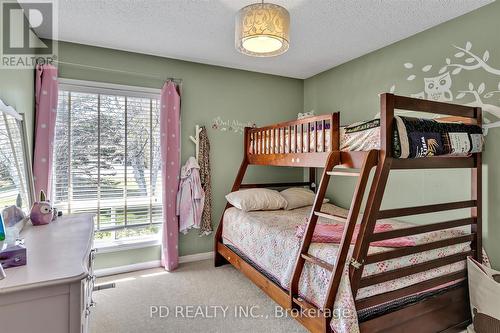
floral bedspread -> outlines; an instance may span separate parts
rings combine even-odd
[[[262,269],[275,278],[283,288],[288,289],[293,271],[296,258],[300,245],[300,239],[295,236],[296,226],[306,223],[312,206],[290,210],[243,212],[233,207],[226,211],[223,222],[223,242],[235,247],[247,256]],[[343,313],[343,316],[335,316],[331,323],[332,330],[339,333],[350,332],[359,332],[356,310],[346,266],[334,306],[334,314]],[[376,274],[387,271],[470,250],[470,243],[464,243],[376,263],[365,266],[363,276]],[[465,261],[441,267],[394,280],[363,288],[358,291],[357,300],[401,288],[464,269]],[[306,262],[299,284],[299,294],[306,300],[321,307],[325,299],[330,273],[319,266],[313,265]],[[468,233],[466,228],[462,227],[418,235],[411,237],[417,245],[447,238],[454,237]],[[310,248],[309,253],[329,263],[334,264],[338,249],[338,245],[330,243],[312,243]],[[328,213],[346,216],[348,211],[330,204],[324,204],[322,210]],[[390,223],[394,229],[408,227],[408,223],[391,220],[381,220],[385,223]],[[376,247],[370,247],[369,253],[376,253],[391,250],[390,248]],[[318,223],[331,223],[328,219],[320,218]]]

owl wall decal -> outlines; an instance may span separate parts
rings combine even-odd
[[[444,102],[448,102],[453,100],[453,96],[451,90],[452,80],[449,72],[435,77],[429,78],[424,78],[425,86],[425,92],[427,96],[427,99],[437,101]]]

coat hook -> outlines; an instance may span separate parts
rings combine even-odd
[[[195,137],[191,136],[189,137],[191,141],[195,144],[195,157],[198,162],[199,152],[199,144],[200,140],[199,139],[199,135],[202,129],[201,128],[199,125],[196,125],[195,128]]]

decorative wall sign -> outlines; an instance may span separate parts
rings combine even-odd
[[[423,66],[420,70],[423,74],[423,90],[409,95],[412,97],[446,102],[457,101],[467,97],[473,98],[473,101],[464,104],[465,105],[481,107],[488,117],[484,119],[486,123],[483,127],[486,129],[500,126],[500,99],[495,97],[500,97],[500,69],[494,67],[487,62],[491,59],[489,50],[477,53],[472,50],[472,43],[468,40],[463,47],[453,45],[453,54],[444,59],[444,63],[441,67],[430,64]],[[453,78],[468,71],[483,71],[488,75],[498,78],[498,83],[493,87],[488,87],[485,82],[469,82],[464,88],[453,84]],[[407,82],[416,80],[419,73],[412,62],[407,62],[402,65],[406,70],[410,72],[406,78]],[[434,68],[440,68],[436,75],[432,76],[427,74]],[[390,87],[390,93],[396,92],[396,86],[395,84]]]
[[[256,123],[254,122],[247,122],[245,123],[238,120],[224,120],[220,117],[217,117],[212,120],[212,129],[224,132],[232,132],[237,134],[241,134],[244,132],[244,128],[247,127],[253,127],[253,128],[257,127]]]

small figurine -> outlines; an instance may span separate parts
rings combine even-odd
[[[51,203],[47,199],[43,190],[40,193],[40,201],[34,203],[31,209],[30,217],[32,224],[36,226],[40,225],[44,225],[49,223],[53,220],[55,215],[54,210]]]

